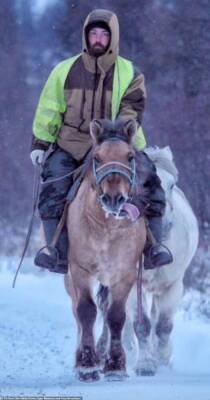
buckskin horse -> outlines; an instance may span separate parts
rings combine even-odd
[[[173,156],[169,146],[162,148],[149,148],[145,150],[152,161],[155,163],[159,177],[166,196],[166,209],[163,218],[163,232],[164,234],[163,243],[169,248],[173,255],[173,263],[153,270],[148,270],[142,269],[141,286],[142,307],[140,311],[137,302],[136,288],[134,284],[129,296],[126,307],[127,317],[124,329],[123,343],[128,355],[130,359],[135,360],[134,365],[136,374],[145,376],[154,375],[157,371],[158,367],[170,365],[172,354],[171,334],[173,329],[174,317],[177,308],[181,301],[183,294],[183,279],[185,271],[190,264],[198,246],[198,239],[199,233],[197,220],[193,211],[189,203],[181,189],[177,186],[178,172],[173,160]],[[100,337],[97,345],[98,351],[104,358],[108,341],[106,320],[104,311],[108,302],[109,292],[105,288],[101,287],[98,295],[100,300],[99,303],[104,315],[104,324],[103,331]],[[139,321],[139,313],[141,313],[141,317]]]
[[[120,128],[115,130],[109,120],[102,122],[96,120],[91,123],[90,130],[93,144],[86,175],[75,198],[69,206],[67,220],[68,232],[70,245],[69,260],[69,270],[65,277],[65,286],[72,300],[72,306],[78,329],[78,346],[76,352],[75,368],[79,379],[85,381],[98,380],[100,376],[100,369],[94,335],[94,328],[97,312],[97,307],[94,300],[93,289],[96,281],[109,288],[110,300],[106,315],[110,338],[109,347],[105,361],[104,372],[106,376],[126,376],[126,359],[121,337],[126,315],[126,303],[130,290],[136,281],[137,273],[137,266],[142,254],[145,243],[146,235],[145,223],[143,217],[135,218],[136,208],[129,202],[136,188],[136,175],[134,141],[136,126],[134,121],[121,122]]]

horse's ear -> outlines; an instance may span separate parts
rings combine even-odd
[[[126,121],[125,120],[124,127],[124,132],[127,136],[128,137],[128,141],[129,143],[133,143],[134,142],[134,138],[137,132],[137,124],[135,120],[134,119],[130,119]]]
[[[90,133],[94,143],[97,144],[98,142],[99,135],[103,132],[103,126],[100,120],[94,119],[95,120],[91,121],[90,126]]]

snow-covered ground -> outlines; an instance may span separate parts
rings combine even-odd
[[[128,380],[121,382],[108,382],[103,379],[96,383],[81,383],[76,380],[73,369],[74,359],[74,352],[76,343],[75,324],[71,311],[70,301],[64,289],[62,276],[55,275],[37,270],[36,274],[32,273],[31,260],[26,260],[23,268],[26,273],[20,273],[15,289],[12,289],[15,260],[0,258],[0,311],[1,315],[0,324],[0,397],[15,395],[21,396],[28,395],[51,396],[81,396],[85,400],[107,400],[115,398],[122,400],[160,400],[210,400],[210,323],[194,313],[181,309],[177,312],[173,338],[174,353],[172,369],[160,371],[155,377],[139,378],[130,370]],[[196,295],[188,294],[185,301],[188,305],[196,299]]]

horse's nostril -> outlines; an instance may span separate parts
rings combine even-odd
[[[106,206],[110,205],[111,203],[111,196],[110,198],[109,194],[103,194],[101,198],[102,203]]]
[[[102,204],[107,208],[111,209],[114,211],[115,211],[119,210],[121,206],[125,203],[126,200],[124,196],[120,194],[112,196],[106,193],[102,195],[101,200]]]
[[[117,206],[120,206],[124,204],[126,200],[124,196],[120,194],[120,195],[117,196],[116,201]]]

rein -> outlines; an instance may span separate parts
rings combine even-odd
[[[32,213],[26,238],[23,250],[20,261],[19,262],[18,267],[16,271],[12,286],[12,288],[15,288],[16,280],[21,267],[27,250],[29,243],[32,231],[34,220],[36,209],[38,204],[41,179],[42,165],[37,163],[35,169],[34,177],[33,194],[33,206]]]
[[[143,270],[142,261],[142,255],[141,257],[138,264],[137,279],[137,317],[140,327],[143,322],[143,308],[142,295],[143,297],[142,288],[143,283],[142,280]]]
[[[64,175],[60,177],[55,178],[44,181],[41,181],[41,185],[43,185],[43,186],[47,184],[53,183],[64,179],[67,177],[72,176],[70,175],[76,174],[74,173],[80,170],[82,166],[79,166],[79,167],[71,172]]]

